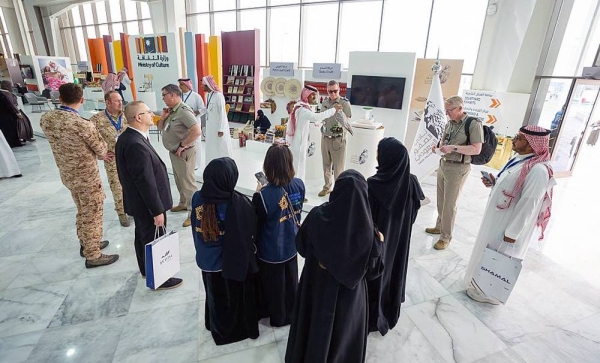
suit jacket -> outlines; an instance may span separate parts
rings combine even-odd
[[[128,128],[118,138],[115,149],[117,170],[123,191],[124,212],[135,217],[143,217],[156,216],[170,209],[173,203],[170,189],[170,185],[165,165],[148,140],[136,130]]]

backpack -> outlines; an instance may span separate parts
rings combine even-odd
[[[492,130],[493,126],[491,127],[484,125],[483,126],[484,143],[483,141],[480,154],[471,156],[471,163],[475,165],[484,165],[491,161],[495,153],[496,148],[497,144],[497,139],[495,134]],[[465,133],[467,137],[467,145],[470,145],[470,126],[472,121],[481,122],[476,118],[472,117],[468,117],[465,124]]]

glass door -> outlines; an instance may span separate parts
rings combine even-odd
[[[564,113],[558,123],[557,127],[553,131],[553,136],[557,137],[552,144],[552,164],[556,176],[571,176],[578,156],[579,151],[596,104],[600,90],[600,80],[576,79],[565,105]]]

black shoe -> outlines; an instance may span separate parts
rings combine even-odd
[[[166,282],[159,286],[156,290],[166,290],[176,288],[180,286],[182,284],[183,280],[179,278],[169,278]]]
[[[12,178],[18,178],[22,177],[22,174],[16,174],[18,175],[13,175]]]
[[[119,255],[118,254],[110,255],[106,255],[102,254],[99,258],[90,260],[86,259],[85,263],[85,267],[88,268],[92,268],[109,265],[115,262],[119,259]]]
[[[109,245],[109,241],[108,240],[104,240],[100,242],[100,248],[101,250],[105,248]],[[83,251],[83,247],[81,245],[80,249],[80,256],[83,257],[84,257]],[[79,243],[81,244],[81,242]]]

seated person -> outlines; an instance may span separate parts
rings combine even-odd
[[[258,109],[257,113],[258,117],[257,118],[254,122],[255,132],[257,134],[259,133],[264,134],[271,126],[270,120],[265,116],[263,111]]]

